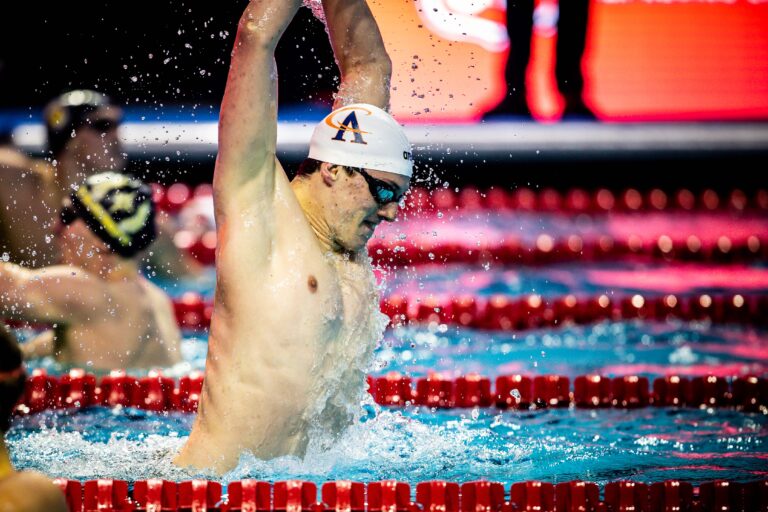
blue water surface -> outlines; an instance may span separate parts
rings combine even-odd
[[[501,412],[495,409],[430,410],[423,407],[380,408],[367,396],[363,398],[366,415],[341,436],[328,452],[310,451],[304,460],[288,457],[265,462],[244,454],[237,469],[219,479],[224,483],[245,477],[274,481],[298,477],[317,483],[337,479],[368,481],[396,479],[412,483],[439,478],[463,482],[482,478],[507,483],[534,479],[557,482],[580,478],[603,483],[626,478],[651,482],[675,478],[697,483],[718,479],[749,481],[768,476],[768,415],[728,409],[676,409],[651,407],[634,410],[606,410],[558,409]],[[499,333],[431,326],[401,328],[388,331],[378,351],[372,374],[397,370],[417,377],[437,369],[453,375],[470,372],[492,376],[508,373],[577,375],[596,371],[607,374],[634,369],[653,378],[671,368],[698,373],[701,368],[732,368],[740,374],[764,367],[768,355],[759,350],[765,334],[745,326],[712,326],[706,323],[662,324],[639,322],[604,323],[583,327],[574,326],[518,333]],[[96,407],[80,411],[50,411],[16,419],[8,437],[14,464],[21,469],[35,469],[52,476],[84,480],[105,477],[134,481],[150,477],[181,481],[196,476],[218,479],[210,475],[186,473],[169,462],[189,433],[194,415],[178,413],[154,413],[130,409]],[[180,373],[203,367],[207,345],[205,338],[188,336],[184,341],[185,367],[175,369]]]

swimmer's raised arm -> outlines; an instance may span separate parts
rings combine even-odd
[[[274,179],[277,121],[277,73],[274,58],[274,51],[280,38],[301,5],[301,0],[251,0],[240,18],[231,58],[230,68],[221,107],[219,126],[219,149],[214,177],[214,187],[217,200],[217,215],[227,212],[230,201],[242,195],[249,202],[256,200],[263,194],[270,194],[274,187]],[[238,212],[238,206],[232,206]]]
[[[107,314],[103,311],[108,298],[99,295],[94,285],[94,278],[83,270],[68,266],[56,266],[35,270],[31,270],[14,264],[1,262],[0,267],[0,318],[16,319],[44,323],[68,323],[81,320],[90,315]]]
[[[347,104],[358,103],[369,103],[388,111],[390,97],[391,61],[386,51],[379,28],[365,0],[322,0],[334,53],[341,75],[341,83],[333,108],[335,109]]]

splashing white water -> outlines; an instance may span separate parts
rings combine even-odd
[[[303,0],[303,5],[311,10],[314,16],[319,20],[325,24],[326,22],[325,15],[321,1],[322,0]]]
[[[445,471],[459,473],[470,470],[480,474],[494,471],[501,459],[505,463],[514,463],[530,455],[531,449],[508,443],[501,448],[488,441],[493,432],[486,428],[478,428],[478,422],[457,419],[438,425],[428,424],[397,411],[383,410],[370,420],[356,423],[342,434],[334,444],[323,450],[311,447],[303,460],[296,457],[282,457],[267,461],[261,460],[249,454],[243,454],[237,467],[220,479],[223,483],[251,477],[268,480],[299,478],[311,480],[352,479],[371,481],[393,478],[404,480],[427,480],[437,478]],[[107,442],[89,441],[81,432],[61,432],[55,429],[43,429],[12,440],[9,444],[15,465],[19,468],[38,470],[50,476],[82,480],[109,478],[131,481],[153,478],[161,478],[178,481],[199,477],[215,479],[212,475],[188,473],[172,464],[172,458],[187,439],[171,434],[166,436],[151,434],[128,440],[123,433],[114,432]]]

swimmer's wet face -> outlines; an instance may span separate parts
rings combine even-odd
[[[109,170],[120,171],[126,166],[126,158],[118,134],[118,128],[122,120],[122,110],[118,107],[109,105],[100,107],[85,116],[82,123],[76,130],[76,137],[73,138],[68,146],[81,161],[88,161],[90,168],[98,171],[103,170]]]
[[[395,221],[399,207],[398,202],[409,188],[410,178],[402,175],[369,169],[356,169],[351,174],[345,171],[345,166],[331,165],[328,170],[336,175],[336,184],[332,206],[333,210],[328,216],[334,242],[345,250],[355,252],[363,249],[373,234],[376,227],[383,221]]]

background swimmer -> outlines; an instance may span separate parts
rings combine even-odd
[[[310,442],[325,446],[358,417],[365,384],[364,374],[371,362],[373,351],[388,321],[379,310],[378,296],[366,245],[378,223],[396,219],[399,200],[408,188],[412,171],[411,149],[401,127],[384,109],[388,107],[391,64],[374,18],[364,0],[329,0],[322,2],[342,81],[333,112],[317,125],[311,139],[309,158],[291,183],[276,156],[277,79],[273,50],[302,2],[252,0],[240,18],[219,124],[219,150],[214,177],[214,197],[218,242],[216,291],[202,399],[191,435],[175,461],[178,465],[223,472],[233,468],[244,450],[264,459],[286,455],[303,456]]]
[[[43,113],[47,136],[47,158],[33,158],[23,153],[10,144],[0,145],[0,254],[7,254],[10,261],[32,269],[61,263],[57,245],[51,243],[60,205],[75,187],[88,177],[102,172],[124,172],[128,162],[118,132],[123,116],[123,109],[102,92],[87,89],[76,89],[64,93],[48,102]],[[172,240],[175,229],[172,219],[162,214],[156,217],[158,236],[150,261],[154,269],[162,275],[175,277],[199,275],[203,270],[196,261],[177,249]]]
[[[0,262],[0,317],[53,325],[50,329],[24,345],[25,355],[31,357],[52,355],[61,363],[105,370],[126,367],[168,366],[180,361],[179,345],[181,337],[169,297],[162,290],[140,275],[137,261],[139,254],[155,240],[154,208],[149,187],[137,179],[118,173],[104,173],[89,177],[67,200],[61,212],[56,240],[64,264],[32,270],[7,262]]]
[[[59,262],[55,244],[50,243],[60,206],[72,189],[87,177],[100,172],[111,171],[121,172],[127,163],[117,130],[123,116],[122,109],[101,93],[89,90],[75,90],[61,95],[47,103],[43,113],[47,136],[47,159],[32,158],[7,145],[0,154],[0,243],[0,253],[7,253],[10,260],[29,268],[36,268]]]

